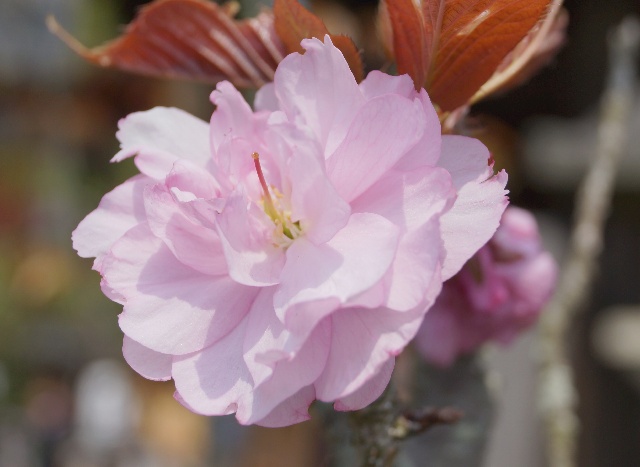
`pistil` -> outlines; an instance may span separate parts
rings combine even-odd
[[[284,241],[281,236],[288,238],[283,242],[278,239],[277,245],[287,245],[289,241],[295,239],[300,233],[300,226],[299,222],[291,222],[289,213],[285,212],[281,209],[279,210],[273,200],[262,170],[259,158],[259,154],[253,151],[252,156],[259,181],[264,193],[263,200],[263,208],[265,212],[271,219],[274,223],[276,227],[276,237]],[[274,194],[277,198],[283,196],[274,188]]]
[[[259,158],[259,154],[256,152],[252,152],[252,157],[254,161],[254,165],[264,194],[264,209],[266,214],[274,220],[279,218],[279,216],[272,199],[261,166]]]

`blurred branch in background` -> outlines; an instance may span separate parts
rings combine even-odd
[[[618,164],[624,154],[635,93],[636,71],[635,61],[640,43],[640,24],[636,18],[627,18],[615,31],[610,40],[610,69],[608,83],[602,103],[596,154],[580,187],[576,199],[575,218],[569,253],[562,271],[557,291],[542,316],[541,324],[540,405],[547,432],[547,453],[550,467],[575,467],[576,440],[579,427],[576,415],[577,396],[566,346],[569,329],[588,298],[597,260],[602,249],[604,225],[609,213]]]

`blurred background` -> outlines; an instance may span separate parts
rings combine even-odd
[[[85,45],[94,46],[116,36],[144,2],[129,0],[1,0],[0,5],[0,467],[91,466],[323,466],[324,446],[315,421],[280,430],[238,427],[232,416],[213,420],[190,413],[172,399],[172,383],[148,382],[131,371],[121,357],[122,336],[117,325],[118,306],[101,295],[98,274],[90,270],[91,261],[76,257],[69,236],[80,220],[97,205],[102,195],[136,172],[130,160],[113,166],[108,161],[118,150],[115,134],[118,120],[131,112],[159,105],[177,106],[207,120],[213,109],[208,99],[212,86],[164,81],[95,68],[83,62],[45,28],[45,16],[52,14]],[[477,134],[492,150],[499,165],[509,170],[512,203],[533,210],[541,223],[548,247],[561,260],[572,212],[574,190],[594,149],[598,105],[606,74],[606,34],[628,13],[640,14],[638,0],[567,0],[564,5],[570,14],[567,43],[552,64],[524,86],[472,109]],[[585,467],[640,466],[640,129],[639,103],[606,234],[606,248],[588,309],[576,324],[570,343],[577,372],[582,426],[579,465]],[[495,406],[493,427],[484,459],[485,467],[543,467],[540,428],[535,416],[535,334],[533,330],[508,349],[489,349],[485,358]],[[348,32],[365,51],[365,62],[374,67],[384,66],[384,58],[375,50],[375,0],[315,0],[312,6],[333,32]],[[262,4],[245,0],[241,14],[252,16]]]

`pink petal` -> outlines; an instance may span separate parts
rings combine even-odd
[[[453,182],[458,192],[458,198],[453,206],[441,219],[442,233],[447,254],[442,272],[444,281],[458,272],[469,258],[493,236],[500,222],[501,217],[508,203],[507,192],[504,188],[507,181],[507,175],[503,170],[494,176],[492,169],[487,163],[490,154],[485,146],[477,140],[461,136],[443,136],[442,156],[438,164],[451,173]]]
[[[441,126],[439,118],[424,88],[417,94],[412,80],[408,75],[394,76],[383,73],[377,70],[373,70],[367,76],[364,81],[360,83],[360,88],[367,99],[386,94],[397,94],[413,100],[417,97],[421,103],[426,123],[421,140],[403,156],[397,167],[403,170],[409,170],[426,165],[435,165],[440,157],[441,143]]]
[[[331,154],[343,139],[353,119],[364,102],[364,98],[348,65],[342,54],[337,48],[330,46],[331,40],[326,35],[324,44],[318,39],[305,39],[301,44],[307,51],[303,54],[290,54],[279,65],[275,73],[275,91],[281,108],[292,122],[299,122],[308,126],[325,149],[325,155]]]
[[[248,200],[240,190],[227,198],[227,203],[223,211],[216,219],[218,230],[229,269],[229,276],[238,283],[250,286],[266,286],[278,283],[285,260],[283,249],[274,245],[272,237],[275,226],[271,220],[259,207],[252,203],[247,207]]]
[[[226,276],[217,277],[201,274],[178,261],[172,253],[160,240],[153,236],[145,224],[131,230],[113,246],[110,255],[104,259],[103,280],[125,299],[124,311],[119,318],[120,328],[132,339],[157,352],[178,355],[194,352],[220,339],[233,329],[248,311],[258,290],[239,285]]]
[[[437,165],[444,168],[452,175],[454,185],[456,189],[460,189],[468,183],[477,181],[479,179],[483,181],[489,178],[493,173],[490,169],[489,163],[490,153],[486,146],[479,140],[463,136],[455,135],[444,135],[442,139],[442,155]]]
[[[532,320],[536,319],[541,309],[548,300],[554,289],[557,278],[557,265],[551,254],[547,252],[541,252],[536,255],[524,266],[516,263],[512,265],[503,265],[501,273],[510,278],[509,284],[512,289],[511,291],[514,296],[514,315],[522,317],[530,316]]]
[[[81,257],[96,257],[95,269],[99,269],[102,258],[108,252],[112,245],[130,229],[144,220],[145,216],[143,201],[143,192],[146,185],[152,183],[151,179],[142,175],[138,175],[128,180],[105,195],[100,202],[99,207],[85,217],[72,234],[73,246]]]
[[[388,300],[390,289],[390,284],[393,274],[393,270],[391,267],[379,282],[369,289],[351,298],[342,304],[342,308],[352,307],[375,308],[382,306],[386,306]]]
[[[213,228],[203,226],[195,219],[185,214],[180,205],[172,196],[164,185],[159,184],[148,188],[145,192],[145,205],[149,226],[155,236],[162,240],[171,251],[177,260],[199,272],[208,275],[221,275],[227,273],[227,265],[218,234]]]
[[[436,165],[441,155],[441,147],[442,141],[440,121],[438,115],[425,90],[423,88],[419,95],[419,100],[422,106],[423,114],[426,122],[424,132],[420,141],[404,155],[397,165],[397,169],[408,171],[426,165]]]
[[[444,252],[441,243],[439,219],[434,219],[429,223],[425,224],[418,229],[409,232],[401,238],[389,277],[388,299],[383,303],[389,308],[398,311],[407,311],[418,306],[423,306],[426,310],[434,302],[442,287],[441,268]]]
[[[461,332],[461,327],[458,321],[458,313],[454,310],[458,307],[469,307],[468,303],[456,296],[456,291],[445,286],[433,307],[428,311],[421,327],[415,338],[414,343],[419,352],[432,363],[441,367],[448,367],[454,362],[463,346]],[[464,293],[459,291],[457,295]]]
[[[281,282],[274,297],[275,310],[286,325],[302,342],[317,323],[340,303],[344,303],[375,285],[384,275],[392,263],[396,250],[398,239],[398,228],[386,219],[376,214],[358,213],[352,215],[346,227],[341,230],[325,245],[314,245],[303,237],[297,239],[287,250],[287,261],[282,271]]]
[[[256,134],[256,123],[264,119],[258,118],[254,113],[251,108],[242,95],[232,84],[227,81],[222,81],[217,84],[216,89],[212,92],[210,96],[212,103],[216,105],[216,109],[212,116],[210,123],[210,139],[212,148],[217,152],[221,144],[231,138],[239,138],[247,140],[251,140]]]
[[[166,381],[171,379],[171,371],[173,356],[154,351],[142,345],[125,335],[123,341],[123,355],[128,364],[138,373],[142,376],[148,379],[158,381]]]
[[[511,205],[504,213],[501,220],[500,226],[493,238],[494,243],[499,246],[500,250],[527,257],[532,256],[541,251],[540,237],[536,220],[532,213],[524,209]]]
[[[100,284],[101,290],[106,297],[113,301],[122,305],[126,302],[126,298],[121,294],[115,290],[102,278]]]
[[[308,412],[309,406],[315,399],[315,391],[312,385],[303,388],[283,402],[266,416],[256,423],[257,425],[274,428],[287,426],[302,422],[310,419]]]
[[[255,384],[258,385],[270,378],[273,373],[273,368],[277,365],[278,361],[289,358],[293,355],[283,349],[290,334],[276,315],[273,305],[273,298],[276,287],[266,287],[261,289],[247,317],[247,327],[243,347],[244,359],[248,366],[249,371]]]
[[[367,100],[386,94],[396,94],[411,99],[415,98],[418,94],[415,89],[414,83],[410,76],[406,74],[398,76],[386,74],[378,70],[372,70],[360,84],[360,89]]]
[[[439,216],[452,206],[456,193],[452,185],[451,177],[446,170],[436,167],[422,167],[409,172],[390,170],[375,184],[357,198],[351,202],[353,212],[367,212],[379,214],[404,230],[413,230]]]
[[[113,157],[112,162],[118,162],[126,158],[136,155],[136,165],[142,173],[158,180],[162,180],[171,169],[175,161],[179,159],[187,159],[200,166],[204,167],[211,156],[209,145],[209,129],[207,123],[179,109],[157,107],[150,110],[131,114],[119,122],[119,129],[117,136],[121,144],[121,150]]]
[[[247,400],[240,403],[238,408],[237,419],[243,424],[252,424],[258,422],[284,401],[295,394],[300,390],[312,384],[323,371],[331,342],[330,323],[320,323],[299,351],[289,359],[285,359],[277,363],[269,379],[261,383],[255,383],[254,389],[250,396],[245,396]],[[251,369],[252,363],[247,362],[247,366]]]
[[[258,199],[260,195],[260,186],[258,182],[252,157],[253,152],[257,152],[264,157],[264,150],[263,143],[257,138],[254,140],[248,140],[229,134],[227,139],[223,141],[218,149],[214,160],[211,165],[211,169],[216,175],[223,187],[225,194],[232,192],[238,184],[244,184],[246,189],[250,190],[254,187],[253,191],[248,191],[248,195],[253,199]],[[255,178],[256,182],[247,184],[247,178]]]
[[[419,140],[422,136],[424,125],[424,113],[418,100],[414,101],[392,94],[374,98],[364,104],[351,125],[346,136],[340,145],[327,161],[327,173],[341,197],[347,201],[353,200],[376,182],[406,154]]]
[[[316,244],[321,244],[331,239],[335,233],[347,224],[351,211],[350,207],[338,194],[324,172],[317,159],[312,155],[298,152],[290,161],[289,165],[292,183],[291,203],[292,217],[293,221],[301,219],[301,225],[307,239]]]
[[[369,405],[379,398],[389,384],[395,364],[395,358],[390,358],[382,367],[376,375],[355,392],[336,401],[333,406],[335,410],[342,411],[352,411],[362,409]]]
[[[450,175],[444,169],[431,167],[422,167],[410,172],[390,171],[376,184],[355,200],[352,205],[354,211],[372,212],[383,216],[407,232],[401,238],[392,268],[387,274],[387,300],[381,303],[395,310],[402,311],[412,309],[422,302],[431,303],[439,291],[439,287],[435,287],[435,283],[440,281],[440,270],[444,255],[440,229],[439,218],[453,203],[455,192],[452,187]],[[363,306],[369,306],[362,302],[357,303]]]
[[[256,111],[276,111],[280,109],[279,104],[275,91],[275,86],[273,82],[266,84],[259,88],[257,92],[254,101],[254,107]]]
[[[294,159],[301,158],[305,160],[314,158],[324,171],[324,156],[319,143],[309,137],[308,129],[298,127],[288,122],[283,112],[278,111],[270,114],[268,122],[270,131],[265,135],[266,154],[260,153],[260,160],[265,176],[268,185],[276,187],[280,193],[284,202],[290,201],[292,186],[294,176],[291,172],[290,164]],[[259,182],[254,168],[252,170],[254,179],[250,181],[257,188],[258,198],[263,197],[263,190]],[[283,207],[291,209],[287,205]]]
[[[220,185],[210,172],[186,160],[179,160],[173,166],[171,171],[167,176],[165,180],[166,186],[173,190],[179,190],[182,194],[191,194],[193,199],[199,198],[207,200],[217,198],[221,196],[221,189]]]
[[[175,382],[179,402],[184,402],[189,409],[195,412],[206,415],[227,415],[236,412],[238,402],[244,394],[250,393],[252,389],[252,382],[251,377],[242,358],[242,346],[246,324],[246,320],[235,327],[231,332],[214,344],[199,352],[175,358],[172,368],[172,376]]]
[[[331,351],[324,371],[315,384],[317,399],[325,401],[331,401],[351,395],[380,373],[389,360],[400,353],[417,332],[426,311],[423,306],[409,312],[394,312],[384,308],[375,309],[353,308],[343,309],[331,315],[332,327]]]
[[[404,156],[397,166],[405,170],[409,170],[426,165],[435,165],[440,155],[440,146],[441,138],[440,119],[424,88],[418,94],[413,84],[413,80],[407,75],[396,76],[388,75],[377,70],[372,70],[367,76],[364,81],[360,84],[360,88],[367,99],[386,94],[397,94],[412,100],[418,97],[420,101],[426,122],[422,139]]]

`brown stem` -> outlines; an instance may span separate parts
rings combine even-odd
[[[427,407],[425,408],[405,412],[396,419],[391,429],[391,435],[395,438],[401,440],[420,434],[438,425],[457,423],[464,415],[459,409],[452,407]]]
[[[351,413],[350,420],[353,430],[353,445],[359,453],[361,467],[391,467],[398,448],[398,441],[392,434],[391,428],[398,412],[394,386],[391,382],[381,397],[374,403],[362,410]]]
[[[573,376],[565,346],[568,329],[582,308],[588,295],[598,257],[602,249],[604,224],[609,212],[618,164],[624,152],[634,97],[636,71],[635,59],[640,41],[640,26],[636,19],[626,19],[616,30],[610,43],[610,73],[607,88],[603,98],[598,133],[598,143],[595,156],[577,193],[575,219],[568,256],[563,268],[557,290],[542,316],[541,325],[542,352],[540,366],[540,403],[547,433],[547,448],[550,467],[572,467],[576,465],[575,452],[578,424],[575,412],[577,397],[573,382]]]

